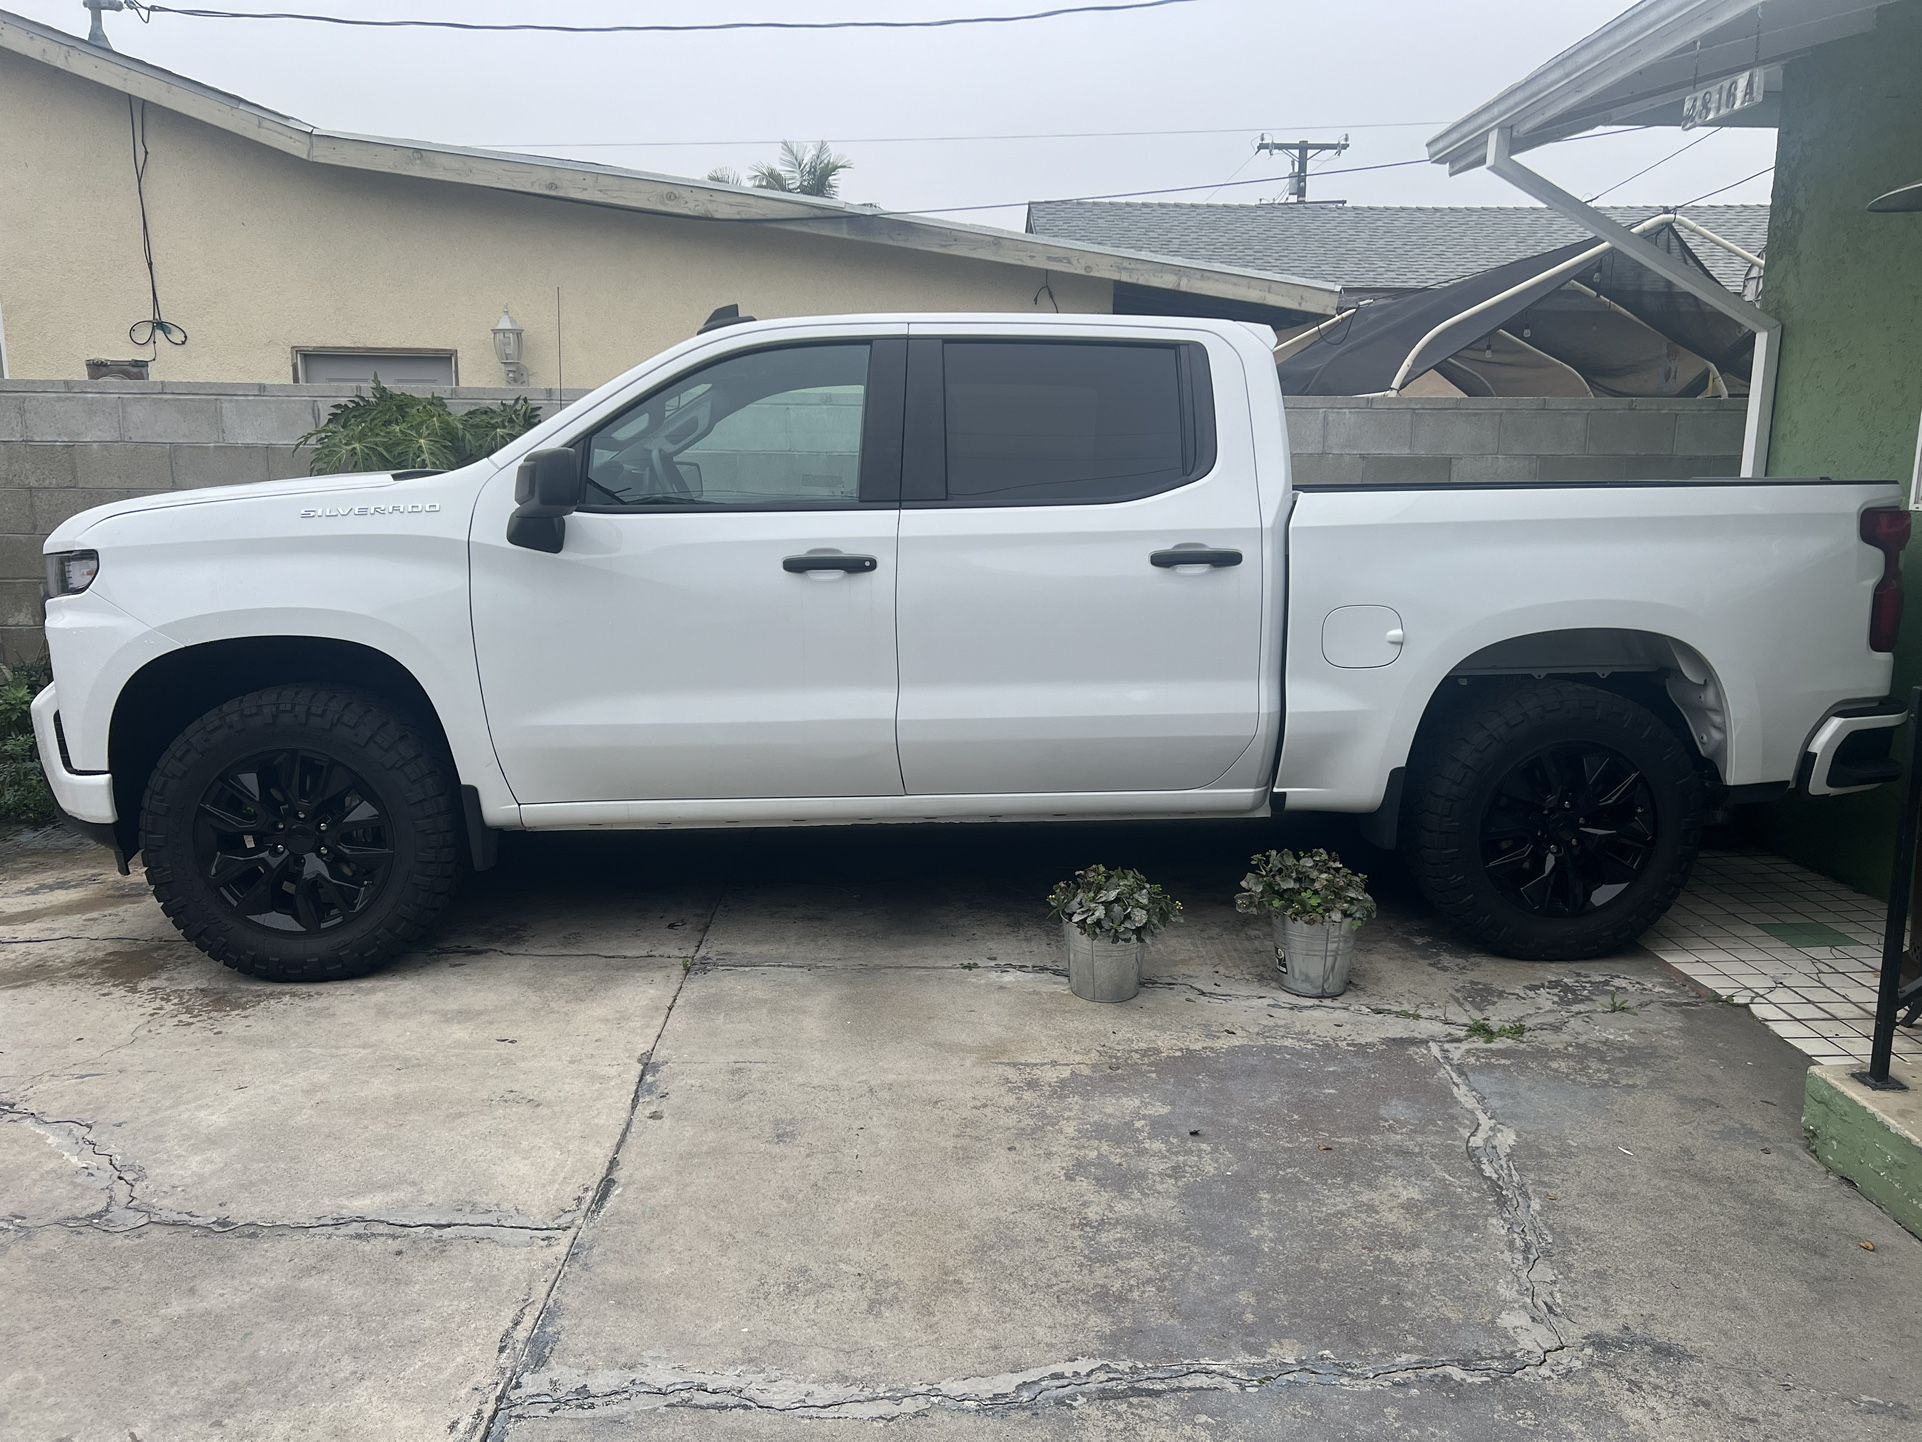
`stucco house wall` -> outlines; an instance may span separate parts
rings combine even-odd
[[[1864,208],[1873,197],[1922,177],[1922,0],[1888,6],[1871,34],[1839,42],[1791,63],[1784,81],[1763,304],[1784,322],[1770,461],[1771,473],[1907,480],[1913,467],[1922,402],[1922,214],[1872,214]],[[1885,890],[1900,787],[1885,787],[1858,797],[1786,802],[1774,810],[1769,839],[1790,856],[1880,895]],[[1922,549],[1912,545],[1905,562],[1910,600],[1896,667],[1896,695],[1922,681]]]
[[[806,233],[794,224],[680,219],[429,180],[313,165],[150,103],[146,107],[146,200],[164,316],[188,330],[187,346],[158,345],[152,377],[172,381],[291,382],[294,347],[455,349],[463,385],[501,383],[489,330],[505,303],[525,330],[530,385],[593,386],[691,333],[716,306],[732,302],[758,317],[889,310],[1110,311],[1114,286],[1108,280]],[[11,53],[0,52],[0,308],[9,377],[21,379],[83,378],[86,359],[133,357],[126,330],[150,313],[134,179],[127,95]]]

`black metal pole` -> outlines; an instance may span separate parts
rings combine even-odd
[[[1899,1089],[1902,1084],[1891,1079],[1890,1070],[1917,848],[1918,815],[1922,812],[1922,686],[1912,690],[1909,717],[1909,749],[1893,867],[1891,875],[1878,995],[1869,1066],[1860,1079],[1876,1089]]]

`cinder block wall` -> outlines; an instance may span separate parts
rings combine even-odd
[[[1648,400],[1512,398],[1476,399],[1293,397],[1286,402],[1297,486],[1422,484],[1731,477],[1738,474],[1746,406],[1743,400]]]
[[[64,519],[96,504],[163,491],[303,475],[308,467],[294,444],[354,389],[264,384],[51,381],[0,381],[0,657],[43,652],[40,628],[43,540]],[[1742,401],[1489,400],[1300,398],[1289,401],[1289,425],[1299,485],[1544,481],[1734,475],[1738,464],[1744,408]],[[549,409],[579,393],[459,387],[440,391],[457,408],[525,396]]]
[[[0,381],[0,659],[45,653],[40,626],[44,539],[62,520],[93,506],[152,493],[306,475],[308,458],[294,444],[357,388],[283,384],[91,381]],[[524,396],[550,412],[580,391],[396,386],[420,393],[442,393],[456,410]]]

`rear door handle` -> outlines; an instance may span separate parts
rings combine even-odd
[[[1160,550],[1151,553],[1150,560],[1155,567],[1170,568],[1185,566],[1231,567],[1241,564],[1243,557],[1239,550],[1191,547]]]
[[[867,573],[877,570],[877,560],[874,556],[833,553],[811,553],[785,557],[782,564],[784,570],[793,573],[821,571],[838,571],[852,573]]]

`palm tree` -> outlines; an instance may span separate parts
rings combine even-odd
[[[756,188],[827,198],[837,195],[839,174],[853,167],[851,159],[833,153],[824,140],[811,147],[784,140],[778,162],[760,164],[753,169],[747,182]],[[707,178],[720,183],[738,185],[743,183],[739,173],[728,166],[709,171]]]

